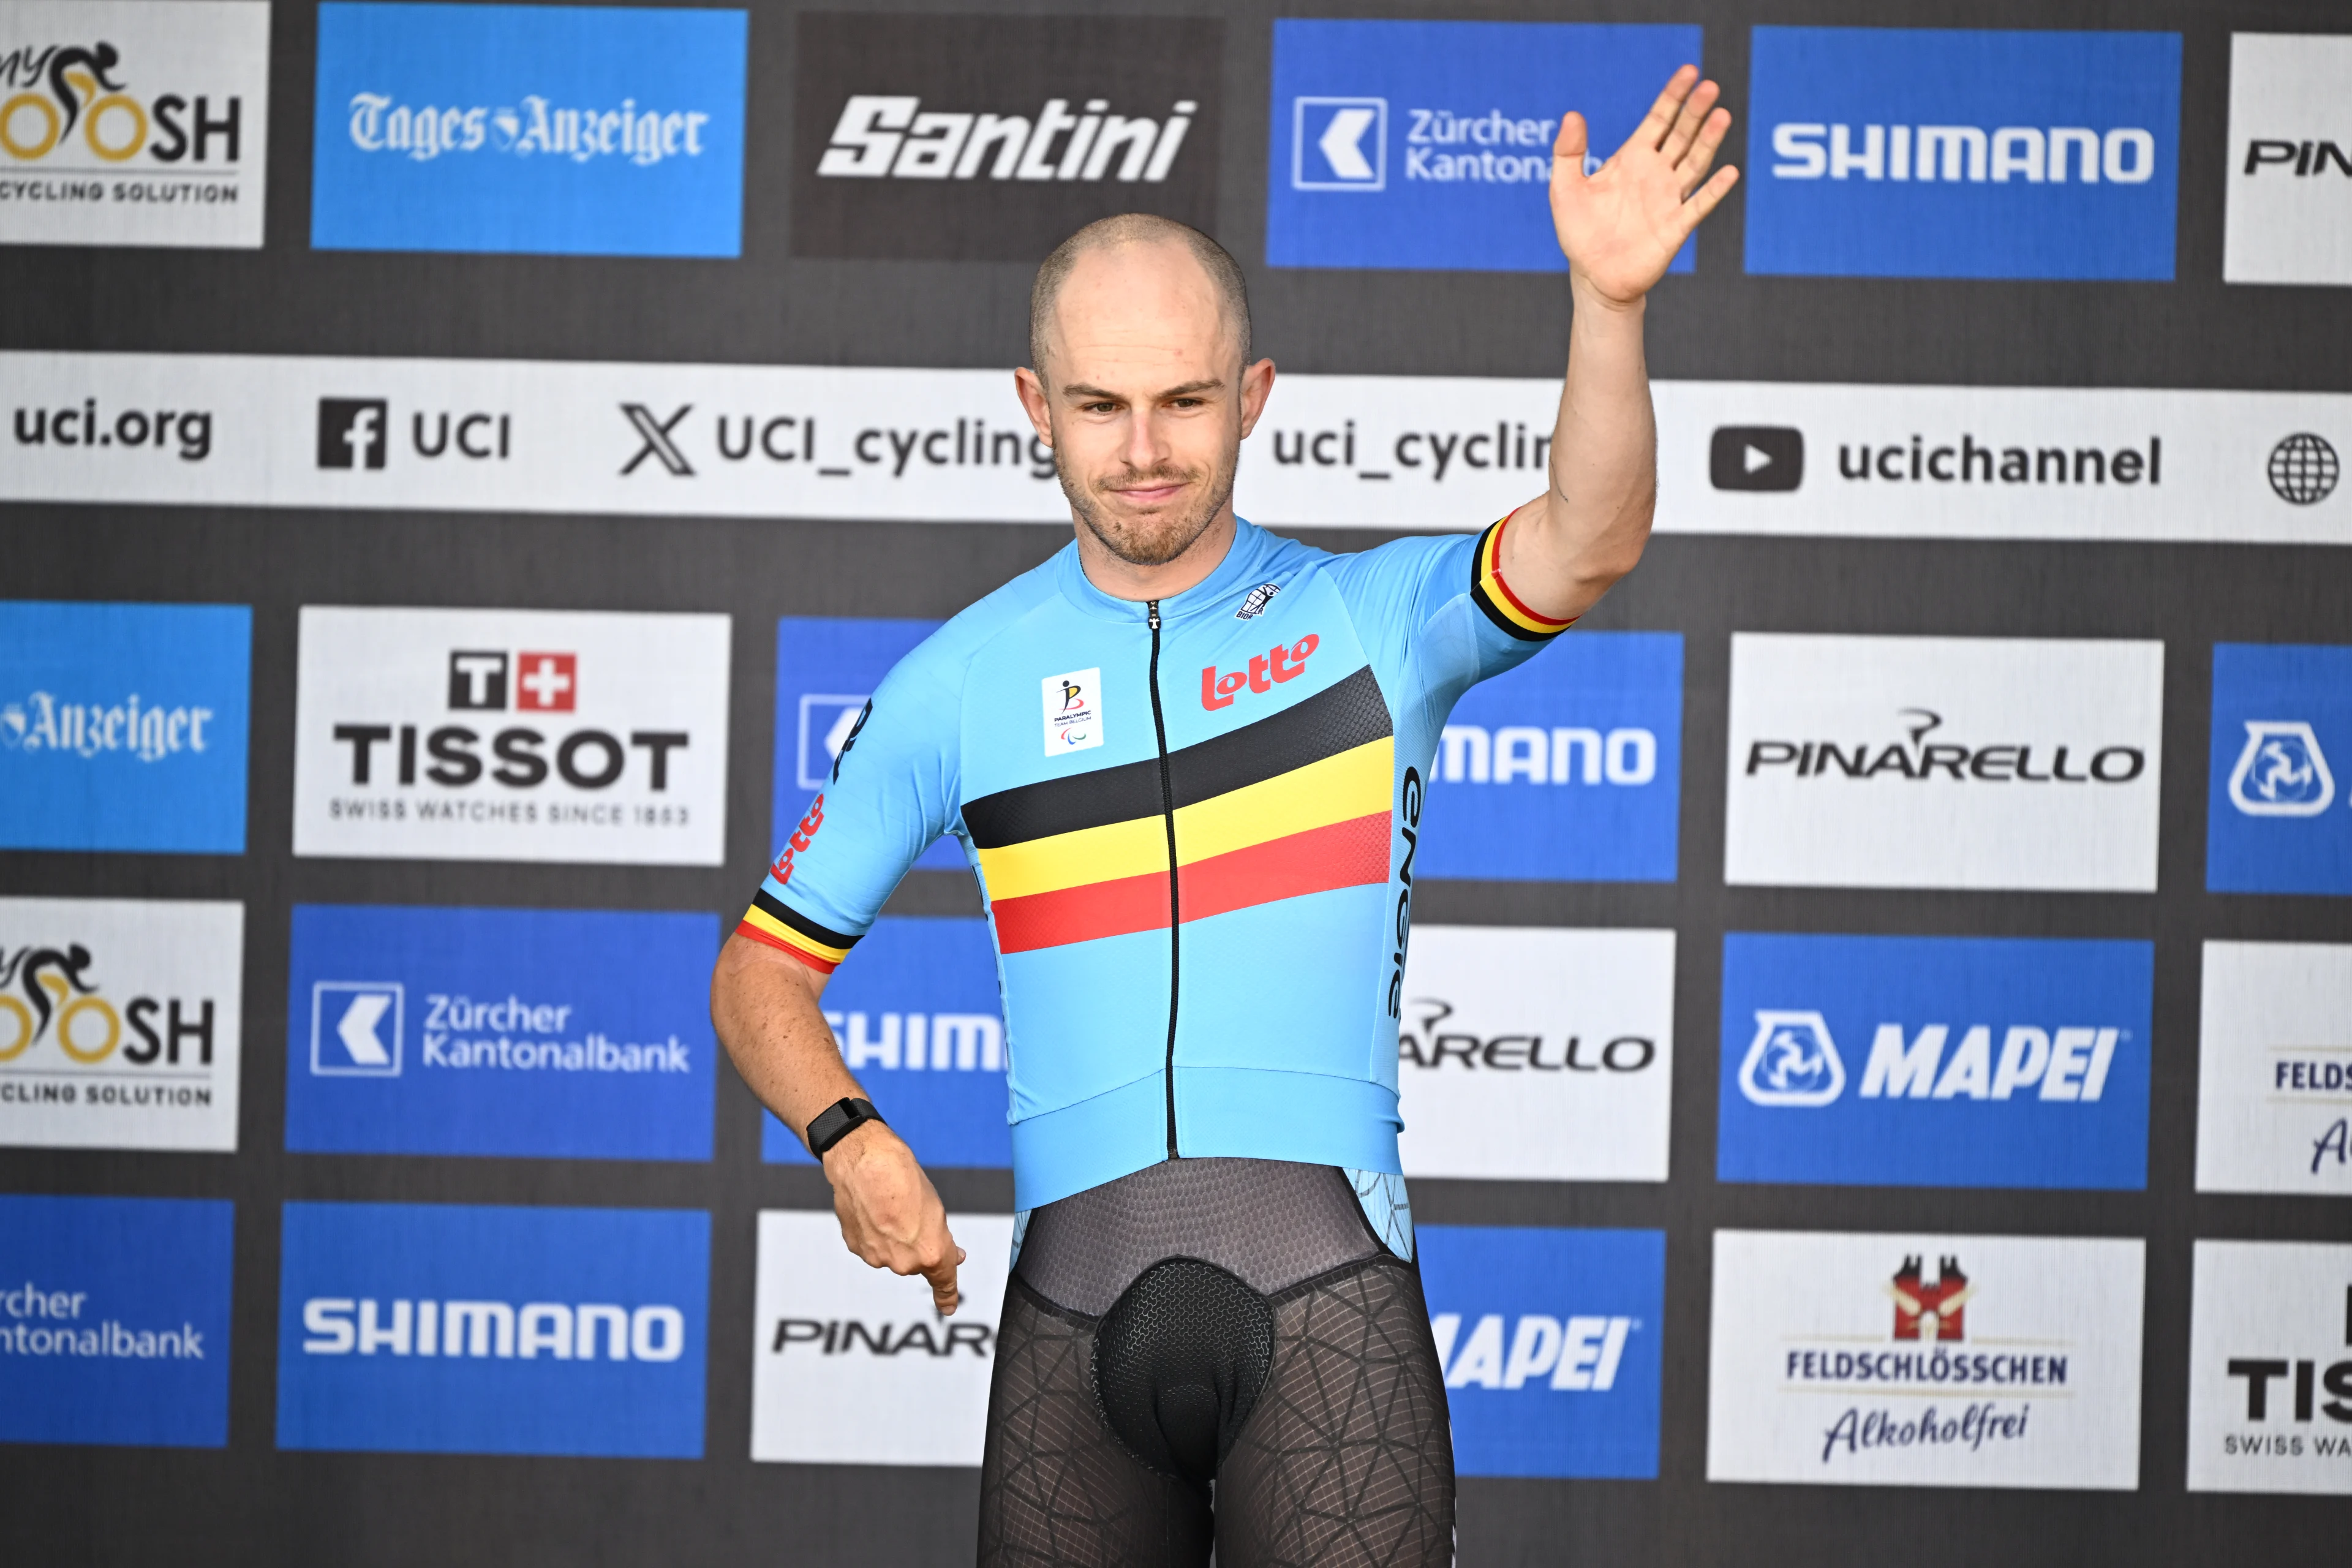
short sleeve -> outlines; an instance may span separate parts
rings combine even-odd
[[[780,949],[822,973],[831,973],[872,924],[907,869],[956,818],[961,684],[941,679],[936,660],[925,658],[928,643],[905,658],[881,683],[854,725],[825,782],[783,844],[738,928],[740,935]]]

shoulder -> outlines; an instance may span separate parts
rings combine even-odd
[[[885,682],[920,686],[940,693],[960,692],[971,664],[992,643],[1016,630],[1058,596],[1053,577],[1058,555],[1016,577],[954,616],[905,656]]]

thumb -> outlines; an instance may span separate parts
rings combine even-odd
[[[1565,160],[1575,179],[1581,180],[1584,176],[1584,163],[1589,143],[1589,135],[1585,119],[1579,113],[1570,110],[1563,115],[1559,132],[1554,145],[1555,178],[1560,174],[1559,163]]]
[[[951,1245],[937,1263],[922,1271],[933,1290],[936,1309],[942,1315],[953,1314],[961,1301],[957,1279],[957,1267],[968,1257],[963,1248]]]

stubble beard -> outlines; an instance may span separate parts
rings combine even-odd
[[[1095,485],[1070,469],[1057,447],[1055,457],[1057,478],[1076,518],[1105,549],[1128,564],[1144,567],[1162,566],[1182,555],[1207,530],[1231,500],[1238,466],[1238,443],[1229,447],[1220,468],[1208,476],[1210,482],[1192,490],[1199,499],[1193,507],[1164,511],[1145,520],[1118,517]],[[1123,468],[1111,478],[1123,487],[1163,483],[1190,483],[1202,478],[1201,470],[1162,466],[1141,471]]]

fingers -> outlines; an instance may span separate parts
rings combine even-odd
[[[967,1257],[963,1249],[950,1244],[946,1253],[919,1271],[931,1285],[936,1310],[942,1315],[952,1315],[960,1303],[960,1294],[957,1279],[957,1268]]]
[[[1731,123],[1731,116],[1727,110],[1717,109],[1704,121],[1691,151],[1679,166],[1682,194],[1686,198],[1705,178]]]
[[[1717,173],[1680,207],[1682,235],[1685,237],[1716,208],[1737,183],[1739,174],[1736,167],[1726,167]]]
[[[1661,146],[1675,121],[1684,101],[1690,94],[1700,77],[1696,65],[1685,65],[1676,70],[1627,142],[1626,147],[1639,146],[1654,150]]]
[[[1589,144],[1589,132],[1584,117],[1571,110],[1563,115],[1553,152],[1555,178],[1560,172],[1564,164],[1578,179],[1583,177],[1585,159]]]
[[[1660,145],[1660,151],[1670,164],[1679,163],[1690,150],[1720,95],[1719,86],[1709,79],[1699,82],[1681,103],[1674,121]]]

